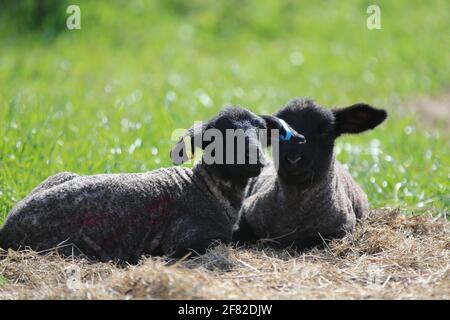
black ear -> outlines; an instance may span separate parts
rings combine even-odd
[[[198,123],[200,124],[196,124],[187,130],[185,134],[181,137],[170,153],[173,164],[178,165],[183,163],[193,158],[195,151],[196,147],[202,147],[202,137],[205,130],[206,130],[207,124],[203,123]]]
[[[281,125],[279,122],[277,117],[269,115],[260,115],[261,118],[265,120],[267,130],[280,129],[281,129]]]
[[[375,128],[377,126],[385,120],[387,116],[387,112],[382,109],[377,109],[367,104],[362,103],[358,103],[351,106],[345,108],[333,109],[332,111],[335,117],[335,131],[337,136],[347,133],[358,133]]]
[[[288,139],[290,141],[302,143],[307,142],[304,136],[300,134],[296,131],[283,120],[274,116],[268,115],[260,115],[260,117],[264,119],[266,123],[267,132],[268,138],[267,138],[269,146],[271,143],[271,130],[279,130],[279,135],[282,140],[287,141],[283,137]]]

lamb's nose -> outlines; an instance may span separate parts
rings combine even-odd
[[[296,134],[294,137],[294,141],[298,143],[302,144],[306,143],[306,139],[303,135],[299,134]]]
[[[297,164],[301,161],[302,157],[301,155],[295,155],[289,154],[291,155],[287,155],[287,159],[289,163],[293,165]]]

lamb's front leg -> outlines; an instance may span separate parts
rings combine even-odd
[[[206,237],[208,238],[200,238],[194,241],[191,241],[177,245],[174,249],[173,253],[169,254],[169,258],[179,259],[185,257],[189,253],[193,253],[195,257],[195,255],[201,255],[205,253],[208,249],[216,244],[223,243],[228,243],[230,239],[225,239],[220,237],[214,238]]]
[[[333,239],[342,237],[340,236],[342,235],[338,234],[322,235],[318,233],[317,235],[298,239],[294,242],[294,247],[298,252],[302,252],[315,248],[325,248]]]
[[[173,258],[181,258],[190,252],[196,255],[205,253],[208,248],[220,243],[229,244],[232,239],[232,223],[224,217],[215,215],[212,219],[208,218],[212,216],[216,209],[214,207],[212,211],[203,211],[204,215],[196,215],[183,213],[171,221],[168,226],[161,241],[161,252]]]
[[[240,244],[251,243],[255,243],[259,239],[258,238],[251,228],[243,214],[242,213],[239,217],[238,221],[236,223],[233,228],[232,237],[232,241],[237,243]]]

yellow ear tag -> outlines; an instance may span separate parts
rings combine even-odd
[[[188,159],[191,160],[195,157],[194,156],[192,152],[192,148],[191,137],[189,136],[185,136],[183,139],[185,146],[186,154]]]

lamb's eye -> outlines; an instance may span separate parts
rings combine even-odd
[[[319,127],[317,131],[318,136],[323,137],[325,137],[329,136],[330,131],[329,128],[325,127]]]

